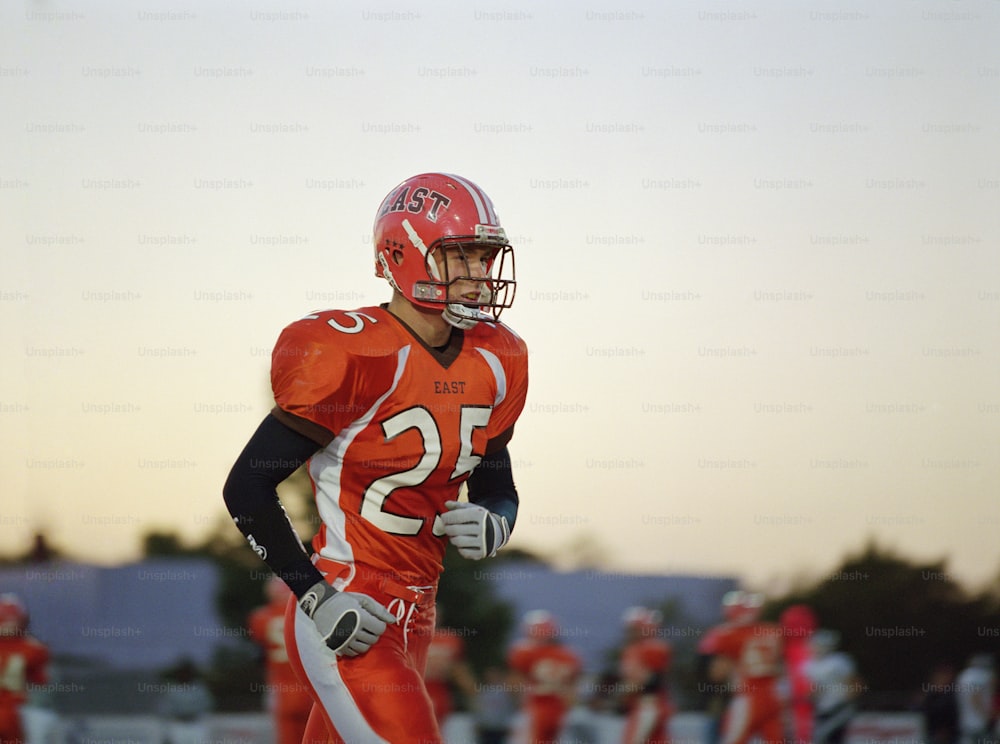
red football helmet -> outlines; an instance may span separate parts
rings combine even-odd
[[[457,328],[468,328],[480,321],[496,321],[503,309],[512,306],[515,288],[513,252],[489,197],[475,184],[458,176],[440,173],[426,173],[409,178],[394,188],[384,199],[377,213],[373,231],[376,275],[385,279],[414,305],[430,309],[442,309],[445,319]],[[459,248],[466,270],[459,275],[449,276],[446,262],[436,260],[435,253],[447,248]],[[476,283],[479,288],[479,298],[462,300],[449,299],[449,286],[459,280]],[[473,271],[464,250],[471,247],[486,247],[485,265],[479,271]]]
[[[763,597],[757,593],[736,590],[728,592],[723,596],[723,615],[727,621],[737,623],[747,623],[755,621],[759,618],[763,604]]]
[[[0,635],[5,637],[22,635],[27,630],[29,619],[28,612],[18,596],[12,593],[2,593],[0,597]]]
[[[781,614],[779,621],[788,639],[807,639],[816,629],[818,625],[815,613],[809,605],[798,604],[787,607]]]
[[[528,638],[539,640],[549,640],[555,638],[559,632],[558,624],[552,614],[545,610],[532,610],[525,614],[523,620],[523,627]]]
[[[639,606],[627,608],[623,615],[623,622],[627,630],[642,637],[654,636],[659,632],[663,618],[659,611]]]

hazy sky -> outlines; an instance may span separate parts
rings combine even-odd
[[[531,348],[531,391],[511,449],[522,505],[513,543],[569,563],[574,544],[592,539],[612,571],[730,573],[769,588],[805,571],[821,577],[871,537],[920,559],[947,558],[951,575],[976,587],[1000,570],[1000,4],[992,1],[583,3],[145,2],[0,2],[0,420],[0,544],[7,553],[26,548],[33,530],[43,528],[78,558],[111,563],[135,557],[143,530],[163,527],[199,539],[225,514],[220,488],[235,457],[269,406],[269,350],[283,326],[317,308],[355,308],[388,299],[388,286],[373,276],[370,228],[379,200],[404,177],[431,169],[460,173],[490,193],[516,248],[518,296],[504,317]]]

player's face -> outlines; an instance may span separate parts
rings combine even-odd
[[[490,276],[491,263],[496,253],[494,248],[477,246],[447,246],[435,255],[442,278],[449,280],[448,300],[455,302],[460,302],[468,304],[481,304],[485,287],[481,280]]]

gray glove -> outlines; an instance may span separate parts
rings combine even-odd
[[[396,623],[396,617],[383,606],[365,594],[338,591],[323,580],[311,587],[299,601],[299,606],[313,621],[328,647],[339,655],[351,657],[362,654],[374,644],[386,629],[388,623]]]
[[[510,530],[506,518],[495,514],[481,506],[467,502],[445,501],[445,507],[449,510],[440,515],[444,532],[463,557],[476,560],[494,556],[498,550],[506,544],[510,537]]]

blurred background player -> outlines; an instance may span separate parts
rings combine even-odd
[[[838,651],[839,635],[835,630],[819,629],[810,638],[811,658],[805,663],[804,672],[810,681],[814,705],[813,740],[816,744],[841,744],[851,720],[856,713],[855,702],[861,687],[853,659],[845,653]]]
[[[625,642],[619,661],[619,677],[624,687],[626,719],[622,744],[665,744],[669,741],[668,730],[671,708],[668,691],[668,674],[672,657],[672,647],[661,635],[661,613],[644,607],[630,607],[623,615]]]
[[[527,728],[527,741],[536,744],[557,742],[567,713],[575,705],[577,683],[583,670],[580,656],[560,639],[560,630],[556,619],[546,610],[534,610],[525,614],[522,622],[523,637],[514,644],[508,654],[508,666],[512,674],[512,684],[522,692],[521,702]]]
[[[813,713],[812,686],[804,668],[811,656],[810,639],[817,627],[817,619],[813,610],[808,605],[798,604],[790,606],[783,611],[779,619],[784,635],[784,662],[786,678],[790,733],[794,742],[806,743],[811,741]]]
[[[312,705],[312,699],[306,686],[299,681],[291,665],[287,651],[284,636],[285,614],[292,592],[278,576],[271,576],[264,587],[268,602],[251,613],[248,619],[248,628],[251,638],[262,650],[265,663],[265,674],[267,689],[266,699],[267,707],[273,716],[277,744],[301,744]]]
[[[991,741],[992,728],[995,714],[994,707],[994,699],[996,692],[994,661],[990,654],[980,653],[972,656],[967,665],[958,676],[956,680],[956,699],[958,710],[959,744],[986,744]]]
[[[18,596],[12,593],[0,594],[0,743],[20,743],[25,741],[25,728],[22,716],[22,708],[28,700],[30,687],[48,683],[49,652],[46,646],[28,634],[29,617],[27,609]]]
[[[461,696],[462,706],[470,705],[476,694],[476,685],[474,676],[465,658],[465,645],[461,636],[454,629],[441,625],[441,608],[438,607],[437,625],[427,651],[424,676],[424,681],[433,705],[436,718],[443,733],[448,717],[460,706],[457,698]]]
[[[732,693],[723,718],[720,740],[725,744],[745,744],[756,735],[765,742],[780,742],[785,739],[784,722],[784,705],[779,695],[778,684],[783,673],[782,662],[783,647],[782,630],[777,624],[759,621],[763,600],[759,594],[734,590],[723,597],[724,623],[711,631],[710,640],[704,650],[712,656],[709,675],[715,683],[730,682]]]
[[[717,672],[715,658],[713,652],[717,635],[722,631],[722,626],[715,626],[707,630],[698,642],[696,652],[696,675],[698,680],[699,704],[705,718],[704,741],[708,744],[718,744],[720,739],[721,723],[731,696],[729,679],[717,680],[712,675]]]

